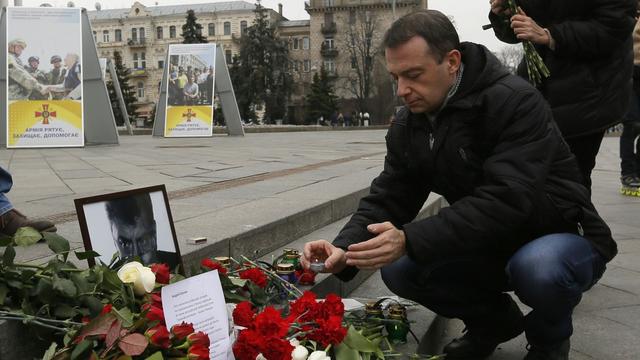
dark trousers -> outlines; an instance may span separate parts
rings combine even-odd
[[[640,140],[636,142],[636,138],[640,135],[640,102],[637,92],[632,92],[629,110],[623,121],[623,130],[620,139],[621,176],[640,176]],[[638,80],[634,80],[636,83]]]
[[[573,331],[572,322],[572,310],[580,301],[583,293],[594,285],[605,271],[605,261],[586,239],[574,234],[552,234],[537,239],[520,248],[511,258],[503,261],[475,255],[443,259],[427,265],[416,264],[406,256],[381,269],[383,279],[388,288],[397,295],[417,302],[442,316],[461,319],[468,325],[479,322],[491,324],[493,314],[502,313],[510,300],[505,292],[513,290],[520,300],[533,309],[525,318],[525,332],[530,343],[535,344],[555,343],[570,337]]]
[[[604,136],[605,131],[601,131],[596,133],[565,139],[572,152],[575,156],[578,163],[579,169],[582,176],[584,185],[590,190],[592,185],[591,176],[592,171],[595,166],[596,158]]]

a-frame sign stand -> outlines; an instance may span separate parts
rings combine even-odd
[[[119,144],[119,140],[113,112],[106,87],[99,64],[97,51],[86,9],[82,9],[81,18],[82,45],[83,109],[85,145]],[[7,49],[6,36],[7,27],[6,8],[2,8],[0,19],[0,145],[6,146],[7,103],[6,66]]]
[[[244,132],[234,92],[224,54],[221,47],[217,45],[215,64],[215,79],[214,84],[215,92],[218,96],[220,100],[220,104],[224,115],[228,135],[239,136],[244,136]],[[169,66],[168,49],[167,50],[167,58],[165,63],[158,102],[156,106],[156,112],[153,131],[153,136],[164,136],[165,119],[167,95],[167,86]]]

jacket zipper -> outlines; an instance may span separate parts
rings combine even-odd
[[[429,146],[430,150],[433,150],[434,143],[435,139],[434,140],[433,132],[430,132],[429,135]]]

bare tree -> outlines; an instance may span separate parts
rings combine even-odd
[[[356,107],[359,112],[364,112],[368,111],[368,103],[371,96],[373,85],[373,76],[375,57],[380,54],[380,49],[374,42],[374,37],[376,29],[376,22],[374,17],[370,12],[358,11],[355,22],[350,24],[346,36],[345,42],[351,64],[351,71],[348,73],[347,86],[349,90],[354,96],[356,100]]]
[[[517,68],[523,57],[523,50],[522,46],[516,45],[514,46],[506,46],[496,53],[496,55],[500,62],[513,74],[517,73]]]

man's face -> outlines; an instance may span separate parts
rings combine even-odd
[[[116,245],[122,258],[131,258],[135,256],[139,256],[144,264],[154,263],[157,249],[156,230],[156,226],[155,221],[146,222],[136,218],[135,226],[117,221],[112,221],[111,226],[112,234]]]
[[[422,37],[416,36],[395,48],[386,48],[385,53],[388,72],[397,80],[397,95],[401,97],[412,113],[427,113],[435,111],[442,105],[450,88],[454,84],[457,72],[460,66],[460,53],[456,50],[450,51],[445,57],[442,62],[438,63],[436,58],[429,50],[429,46]]]
[[[64,60],[65,64],[66,67],[68,68],[72,67],[75,62],[75,58],[71,55],[67,55]]]
[[[57,69],[61,68],[62,64],[61,61],[56,61],[53,63],[53,67],[56,69]]]
[[[13,48],[13,52],[16,56],[20,56],[24,49],[21,45],[14,45]]]
[[[37,61],[30,61],[29,64],[31,68],[35,70],[36,69],[38,68],[39,64],[39,62]]]

